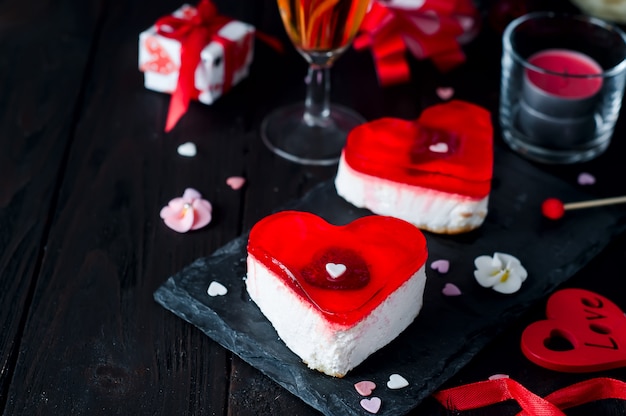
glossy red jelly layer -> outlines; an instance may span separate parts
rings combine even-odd
[[[320,310],[329,321],[345,325],[353,325],[365,317],[424,265],[427,258],[426,239],[419,229],[407,222],[396,218],[380,216],[367,216],[342,226],[336,226],[311,213],[295,211],[284,211],[269,216],[258,222],[251,230],[248,243],[248,253],[278,276],[303,300],[311,303]],[[360,270],[352,277],[359,280],[366,269],[369,279],[364,286],[335,288],[307,281],[304,274],[311,273],[311,268],[317,268],[320,276],[326,273],[325,266],[327,261],[337,264],[346,264],[346,277],[352,267]],[[320,253],[324,253],[324,260],[320,262]]]
[[[344,156],[347,164],[355,170],[369,175],[383,178],[398,182],[481,199],[490,193],[493,168],[493,130],[490,113],[482,107],[459,100],[453,100],[446,103],[432,106],[426,109],[417,120],[413,121],[391,118],[384,118],[366,123],[353,129],[349,135],[344,150]]]

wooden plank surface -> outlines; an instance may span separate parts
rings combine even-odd
[[[105,5],[98,28],[98,36],[90,40],[93,54],[88,68],[78,68],[85,78],[84,104],[78,111],[73,140],[64,160],[56,162],[63,175],[56,190],[56,207],[49,207],[51,222],[46,250],[34,290],[14,375],[15,382],[8,391],[6,414],[46,414],[98,409],[108,414],[176,414],[183,410],[192,414],[221,414],[233,406],[236,414],[239,400],[227,403],[231,355],[190,326],[160,308],[152,299],[152,292],[169,276],[199,256],[206,255],[234,237],[250,223],[242,224],[244,207],[253,207],[250,213],[257,218],[275,208],[278,203],[301,195],[312,183],[330,176],[329,168],[319,177],[271,155],[260,142],[257,133],[258,122],[267,109],[248,97],[272,96],[261,73],[250,78],[210,107],[194,103],[173,133],[163,134],[163,122],[170,96],[145,90],[137,64],[138,35],[158,17],[180,6],[172,1],[147,6],[143,1]],[[173,197],[180,196],[186,187],[194,187],[214,204],[214,222],[204,230],[182,236],[163,226],[157,211]],[[175,148],[186,140],[196,142],[199,154],[193,160],[180,157]],[[224,181],[231,175],[249,176],[249,184],[242,191],[231,190]],[[264,14],[241,5],[231,11],[251,14],[266,20]],[[259,159],[256,152],[265,152],[265,163],[246,165]],[[68,19],[81,17],[78,9],[66,15]],[[275,4],[271,3],[270,18],[277,19]],[[250,199],[249,188],[261,191]],[[276,52],[264,51],[271,61]],[[281,178],[275,184],[267,180],[274,177]],[[259,377],[260,385],[268,382]]]
[[[0,7],[0,106],[3,110],[0,114],[0,279],[0,320],[0,409],[4,404],[21,342],[20,338],[28,311],[33,286],[39,273],[58,192],[58,185],[64,174],[64,162],[72,142],[75,121],[79,110],[98,14],[99,2],[92,2],[88,5],[69,1],[57,4],[33,1],[28,4],[16,2],[4,2]]]

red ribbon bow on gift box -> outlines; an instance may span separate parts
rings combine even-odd
[[[195,71],[201,59],[201,50],[213,40],[223,45],[225,55],[234,53],[234,48],[229,44],[233,42],[218,35],[218,31],[233,19],[219,15],[215,6],[208,0],[200,0],[196,8],[187,8],[182,18],[170,15],[160,18],[155,25],[159,35],[175,39],[181,42],[181,64],[176,88],[171,98],[165,131],[169,132],[187,110],[193,95],[198,93],[195,87]],[[233,61],[233,56],[224,56],[224,77],[223,92],[227,91],[231,86],[234,68],[236,67]]]
[[[362,22],[359,35],[355,38],[353,46],[358,50],[371,47],[379,80],[382,86],[406,82],[411,78],[406,56],[407,50],[418,59],[431,58],[436,66],[444,72],[465,61],[465,57],[459,43],[476,28],[478,23],[478,13],[471,0],[418,0],[416,5],[396,4],[392,1],[375,1]]]
[[[601,377],[574,384],[556,391],[543,398],[531,392],[514,380],[507,378],[501,378],[478,382],[448,389],[434,393],[433,397],[449,410],[454,411],[461,411],[479,408],[508,400],[515,400],[523,410],[517,416],[565,416],[562,410],[574,407],[597,400],[608,399],[626,399],[626,383],[615,379]]]

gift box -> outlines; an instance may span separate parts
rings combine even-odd
[[[173,95],[166,130],[170,131],[187,109],[189,100],[196,100],[205,104],[210,104],[247,76],[253,57],[255,28],[248,24],[219,15],[213,4],[208,0],[202,0],[196,7],[186,4],[170,15],[163,17],[139,35],[139,68],[144,74],[144,85],[148,89]]]

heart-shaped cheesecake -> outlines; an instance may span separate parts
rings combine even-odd
[[[366,208],[377,214],[401,218],[431,232],[452,234],[469,231],[480,226],[486,217],[493,169],[493,130],[490,113],[477,105],[458,100],[428,107],[417,120],[412,121],[393,118],[383,118],[358,126],[350,132],[340,160],[335,183],[338,194],[357,207]]]
[[[541,366],[554,370],[568,372],[586,372],[599,371],[626,366],[626,317],[623,311],[610,300],[596,293],[582,289],[570,288],[555,292],[548,300],[546,308],[546,320],[538,321],[531,324],[522,333],[521,346],[523,352],[528,359]]]
[[[405,221],[391,217],[371,216],[358,219],[346,225],[336,226],[313,214],[299,211],[283,211],[264,218],[253,227],[249,235],[246,285],[249,295],[272,324],[285,344],[312,368],[333,376],[341,377],[372,354],[395,338],[415,319],[421,308],[426,277],[424,267],[427,256],[426,240],[420,229]]]

